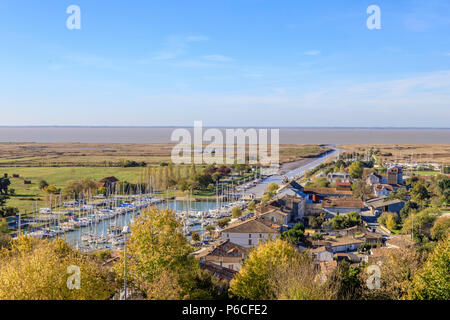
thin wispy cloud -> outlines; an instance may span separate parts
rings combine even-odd
[[[199,35],[185,36],[173,35],[168,37],[165,44],[165,48],[155,54],[151,58],[142,59],[137,61],[138,64],[147,64],[152,61],[171,60],[175,59],[187,53],[190,44],[209,40],[208,36]]]
[[[209,55],[203,56],[203,59],[210,61],[219,62],[225,62],[232,61],[234,60],[230,57],[225,56],[217,54],[211,54],[213,55]]]
[[[177,57],[179,53],[175,52],[161,52],[157,54],[153,57],[153,60],[166,60],[173,59]]]
[[[304,52],[304,55],[311,56],[315,56],[320,54],[321,52],[318,50],[311,50]]]
[[[240,112],[243,118],[250,116],[261,125],[273,125],[274,122],[284,120],[284,125],[295,125],[352,126],[356,122],[362,126],[383,126],[387,125],[402,126],[448,126],[445,120],[450,116],[450,111],[446,106],[450,105],[450,72],[445,70],[401,79],[352,84],[327,88],[302,94],[296,94],[295,90],[287,90],[283,88],[270,88],[267,94],[253,95],[244,94],[238,95],[203,94],[159,96],[147,97],[145,103],[149,105],[174,108],[186,108],[193,111],[187,118],[192,119],[201,116],[204,108],[230,111],[220,119],[219,126],[236,120],[233,111]],[[372,116],[368,117],[360,110],[373,110]],[[395,124],[385,121],[393,116],[397,119]],[[265,113],[255,112],[264,108]],[[267,118],[267,113],[271,113],[271,117]],[[182,119],[187,119],[185,114]],[[289,119],[285,118],[289,113]],[[309,112],[315,110],[314,114]]]

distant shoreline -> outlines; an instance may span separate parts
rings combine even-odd
[[[344,130],[349,130],[353,129],[362,130],[366,129],[369,130],[373,129],[378,130],[450,130],[450,127],[392,127],[388,126],[382,127],[366,127],[328,126],[203,126],[203,128],[233,129],[238,128],[272,129],[302,129],[313,130],[317,129]],[[181,125],[163,126],[129,126],[111,125],[113,126],[95,125],[90,126],[88,125],[0,125],[0,128],[58,128],[62,129],[67,128],[67,129],[80,128],[120,128],[127,129],[140,128],[155,129],[186,128],[194,128],[190,125],[185,126]]]
[[[86,127],[42,126],[38,127],[16,126],[0,126],[0,142],[11,143],[25,143],[29,142],[40,143],[145,143],[176,143],[180,141],[171,141],[171,137],[174,130],[180,128],[186,129],[192,133],[192,127],[104,127]],[[336,128],[328,127],[324,128],[316,127],[312,128],[302,127],[287,127],[277,128],[258,127],[254,129],[279,129],[279,144],[322,144],[331,145],[354,144],[450,144],[450,128],[391,128],[387,127],[381,128],[348,128],[342,127]],[[218,128],[225,135],[225,130],[234,128]],[[204,132],[210,127],[204,127]]]

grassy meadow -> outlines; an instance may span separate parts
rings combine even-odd
[[[89,179],[97,181],[109,176],[114,176],[122,181],[135,182],[142,174],[144,169],[141,167],[131,168],[109,167],[0,167],[0,175],[7,173],[10,178],[11,183],[10,188],[15,189],[15,196],[13,196],[7,201],[7,205],[19,208],[22,213],[30,212],[36,200],[42,205],[45,201],[46,193],[39,189],[39,184],[40,180],[46,180],[50,185],[54,185],[59,188],[64,188],[68,182],[72,180]],[[31,180],[32,185],[24,185],[24,179]],[[12,174],[19,174],[20,178],[12,178]]]
[[[22,214],[31,212],[36,200],[41,208],[45,205],[45,201],[48,194],[39,189],[39,181],[44,180],[50,185],[63,189],[69,181],[87,179],[98,181],[109,176],[114,176],[121,181],[135,182],[144,173],[145,167],[124,167],[125,161],[145,162],[148,167],[159,167],[161,162],[170,162],[171,151],[175,144],[164,143],[156,144],[115,144],[93,143],[0,143],[0,175],[7,173],[11,182],[10,188],[15,189],[15,194],[7,202],[8,206],[17,207]],[[280,163],[292,162],[316,156],[330,149],[317,145],[280,145]],[[195,197],[212,197],[211,192],[199,192]],[[172,191],[169,196],[183,196],[182,191]],[[24,179],[32,181],[30,185],[24,185]],[[18,174],[20,178],[13,178],[13,174]]]

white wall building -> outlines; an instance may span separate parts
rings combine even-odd
[[[264,242],[268,239],[272,239],[277,238],[279,234],[280,226],[275,224],[271,225],[270,222],[264,221],[258,218],[253,218],[239,223],[233,224],[222,230],[221,234],[223,241],[229,240],[231,242],[239,245],[245,247],[252,247],[257,245],[261,242]]]

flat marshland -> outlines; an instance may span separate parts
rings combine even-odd
[[[65,187],[69,181],[87,179],[98,181],[106,177],[114,176],[120,180],[132,183],[137,182],[148,168],[159,167],[162,162],[170,163],[171,152],[175,144],[167,143],[138,144],[80,143],[0,143],[0,175],[8,174],[11,182],[10,188],[14,189],[15,194],[7,201],[7,205],[19,208],[23,213],[31,211],[37,200],[39,206],[43,206],[48,195],[39,188],[39,181],[44,180],[49,184],[61,189]],[[280,145],[280,163],[287,163],[300,161],[318,156],[329,149],[323,146],[315,145]],[[146,167],[126,167],[127,161],[134,161],[140,164],[145,162]],[[25,184],[25,180],[29,180],[32,184]]]

